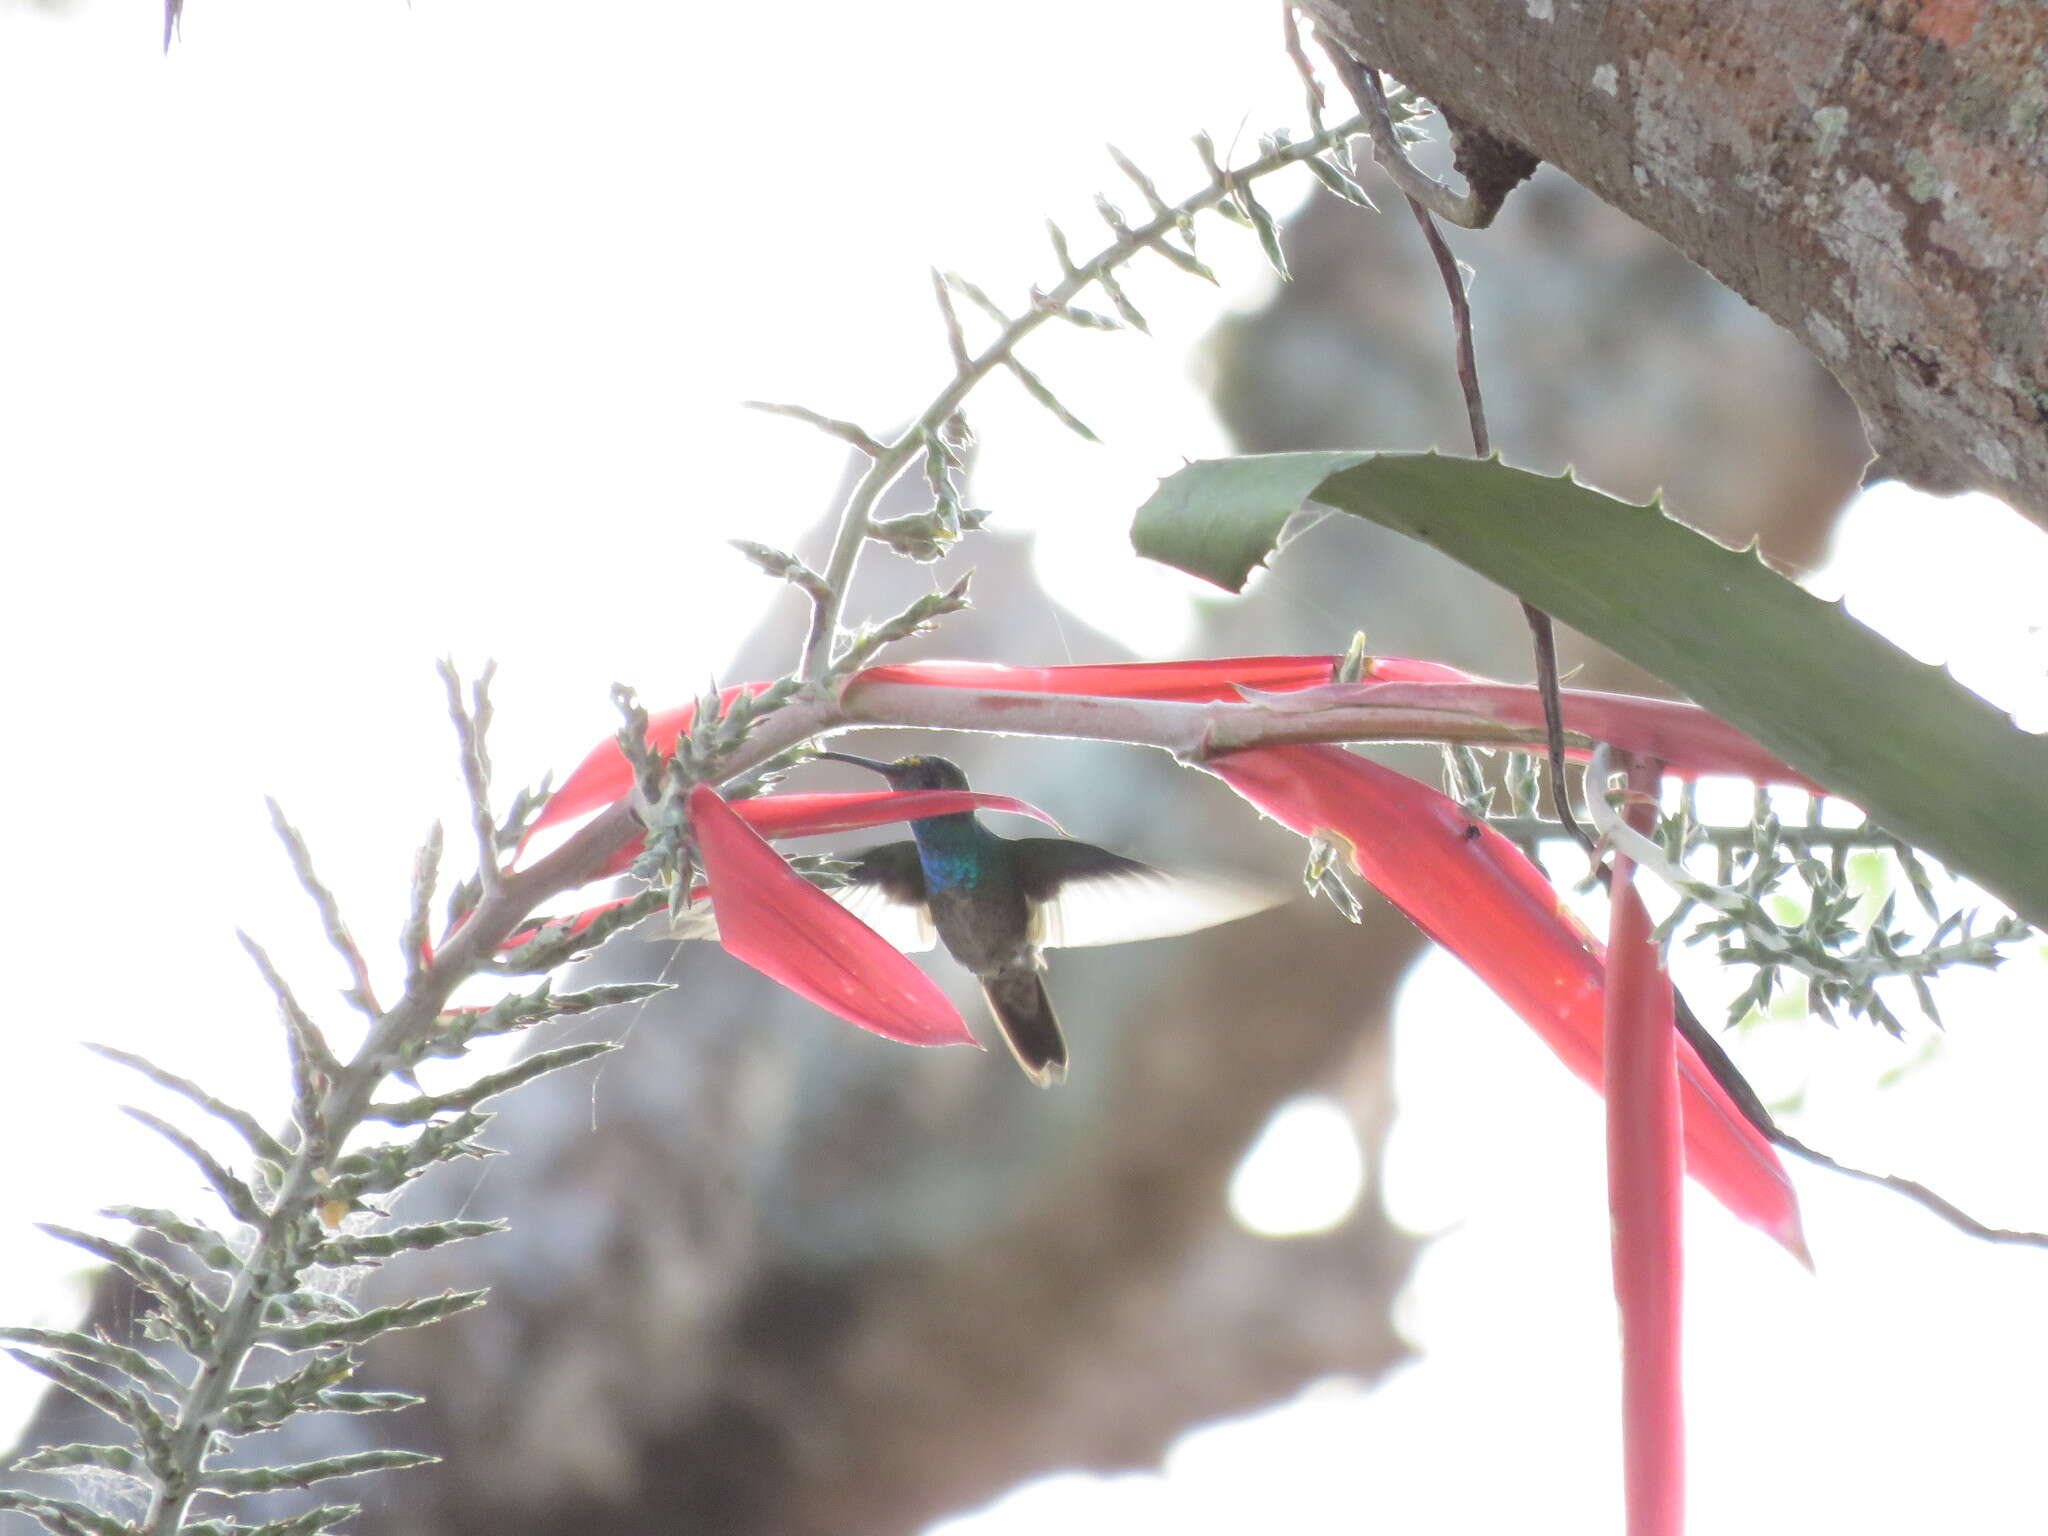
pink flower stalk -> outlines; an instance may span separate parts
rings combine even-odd
[[[916,965],[819,888],[805,880],[709,786],[699,784],[688,796],[691,821],[719,927],[720,942],[729,953],[778,983],[844,1019],[891,1039],[918,1045],[974,1044],[973,1037],[943,991]]]
[[[1722,774],[1821,792],[1819,786],[1775,757],[1748,736],[1693,703],[1569,688],[1559,692],[1564,728],[1622,750],[1662,761],[1669,772],[1683,778]],[[1417,679],[1330,685],[1290,691],[1275,700],[1254,696],[1254,701],[1288,713],[1335,706],[1361,705],[1438,710],[1536,730],[1544,725],[1540,691],[1532,685],[1514,685],[1478,680]]]
[[[1613,864],[1605,1016],[1608,1177],[1614,1283],[1620,1311],[1622,1352],[1624,1489],[1628,1536],[1682,1536],[1684,1517],[1684,1456],[1681,1351],[1682,1294],[1681,1112],[1672,987],[1662,967],[1648,912],[1633,885],[1633,865],[1618,853]],[[1647,815],[1631,815],[1641,832],[1649,829]]]
[[[1563,909],[1545,876],[1514,846],[1442,794],[1383,766],[1334,746],[1284,746],[1237,752],[1204,764],[1265,813],[1306,836],[1327,836],[1348,845],[1355,869],[1435,941],[1462,960],[1529,1024],[1571,1070],[1598,1089],[1603,1085],[1604,969],[1596,947]],[[1680,1042],[1678,1053],[1686,1170],[1740,1218],[1761,1228],[1800,1258],[1806,1257],[1796,1198],[1773,1148],[1743,1117],[1690,1047]]]
[[[1282,692],[1329,684],[1340,657],[1329,655],[1228,657],[1188,661],[1025,667],[975,661],[933,661],[874,667],[857,674],[852,686],[868,681],[979,689],[1191,702],[1232,701],[1244,688]],[[1483,682],[1458,669],[1435,662],[1391,657],[1371,659],[1366,674],[1378,682]]]

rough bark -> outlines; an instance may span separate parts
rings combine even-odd
[[[1631,6],[1558,0],[1309,0],[1307,8],[1361,57],[1489,132],[1526,148],[1669,242],[1783,326],[1839,379],[1860,408],[1877,459],[1871,472],[1942,493],[1980,487],[2048,524],[2048,40],[2048,10],[2033,0],[1715,0],[1648,0]]]

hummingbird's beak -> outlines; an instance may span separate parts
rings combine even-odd
[[[893,776],[894,764],[846,753],[834,751],[818,751],[813,754],[814,758],[839,761],[862,767],[886,776]]]

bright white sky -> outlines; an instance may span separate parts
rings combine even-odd
[[[1175,189],[1191,183],[1190,131],[1245,138],[1299,116],[1271,5],[1038,2],[1030,14],[930,0],[774,7],[198,0],[168,61],[156,53],[154,3],[84,0],[63,20],[0,2],[0,503],[8,512],[5,924],[15,954],[0,1131],[0,1316],[62,1324],[80,1296],[75,1255],[29,1230],[115,1201],[187,1203],[196,1180],[109,1107],[143,1090],[77,1050],[80,1037],[129,1045],[257,1106],[281,1103],[276,1030],[229,932],[251,928],[311,995],[337,980],[266,832],[260,796],[276,793],[306,830],[374,956],[389,956],[412,842],[456,802],[432,659],[500,660],[498,755],[507,785],[567,763],[610,727],[614,678],[660,701],[697,689],[765,589],[719,542],[732,534],[784,542],[818,513],[842,467],[835,444],[734,408],[743,397],[791,398],[883,427],[921,406],[944,364],[924,270],[939,263],[1011,294],[1046,271],[1039,220],[1052,210],[1079,236],[1114,140]],[[1370,1396],[1334,1386],[1256,1420],[1190,1435],[1159,1477],[1052,1479],[946,1532],[1522,1529],[1536,1509],[1583,1533],[1616,1528],[1613,1330],[1595,1104],[1449,962],[1413,977],[1400,1021],[1402,1119],[1388,1170],[1397,1215],[1436,1242],[1403,1306],[1424,1359]],[[2021,1531],[2038,1492],[2048,1255],[1974,1245],[1885,1196],[1802,1174],[1817,1280],[1700,1199],[1691,1206],[1691,1419],[1698,1530]],[[1183,362],[1217,302],[1197,283],[1151,275],[1138,294],[1161,339],[1049,336],[1036,360],[1110,444],[1086,449],[998,386],[974,412],[987,444],[976,500],[1041,533],[1041,561],[1064,597],[1138,645],[1171,646],[1187,611],[1179,579],[1129,561],[1122,530],[1156,474],[1222,445]],[[1785,1030],[1762,1053],[1771,1091],[1806,1090],[1803,1126],[1819,1144],[1926,1178],[1993,1221],[2048,1226],[2039,963],[1952,992],[1947,1037]],[[1995,506],[1955,505],[1980,533],[1895,557],[1913,512],[1874,497],[1831,573],[1868,615],[2011,705],[2043,709],[2045,541]],[[1341,1201],[1346,1157],[1311,1112],[1244,1181],[1248,1206],[1326,1174]],[[1205,251],[1243,304],[1267,283],[1255,250],[1217,230]],[[23,1412],[36,1383],[0,1374],[0,1427]]]

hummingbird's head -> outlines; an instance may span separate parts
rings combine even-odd
[[[963,790],[968,788],[967,776],[955,763],[943,757],[912,755],[887,763],[846,753],[824,751],[814,754],[820,758],[851,763],[882,774],[895,790],[923,790],[934,789]]]

